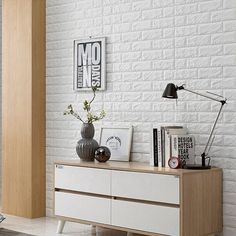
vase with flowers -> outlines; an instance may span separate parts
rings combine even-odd
[[[103,119],[105,117],[105,113],[103,109],[98,116],[92,113],[91,109],[91,105],[95,98],[97,89],[96,87],[92,87],[93,95],[92,99],[90,101],[86,100],[83,103],[83,109],[86,113],[86,118],[85,120],[76,112],[71,104],[69,105],[67,109],[64,113],[64,115],[71,115],[73,116],[82,122],[81,133],[82,140],[81,138],[77,143],[76,147],[76,151],[78,155],[82,160],[87,161],[94,161],[95,154],[95,150],[97,149],[99,145],[95,139],[93,139],[95,132],[93,122]]]

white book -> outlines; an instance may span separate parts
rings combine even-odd
[[[171,150],[171,135],[182,135],[187,134],[187,130],[184,126],[183,128],[165,128],[165,167],[169,167],[168,164],[168,162],[171,156],[173,156]]]
[[[190,135],[171,135],[171,148],[172,156],[179,157],[180,157],[181,160],[185,160],[186,162],[186,164],[194,164],[195,154],[195,140],[194,136]]]

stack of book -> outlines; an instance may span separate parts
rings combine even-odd
[[[170,157],[179,157],[183,161],[184,161],[188,164],[194,164],[194,159],[195,153],[194,148],[195,144],[193,135],[189,135],[186,128],[182,126],[158,126],[153,128],[151,132],[151,154],[150,165],[155,166],[164,167],[168,167],[168,162]]]

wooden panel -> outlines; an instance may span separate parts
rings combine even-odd
[[[32,151],[31,155],[32,163],[32,217],[38,217],[46,215],[46,172],[45,170],[46,166],[45,155],[46,138],[45,131],[46,133],[45,116],[46,112],[45,105],[46,101],[45,96],[46,85],[45,80],[45,73],[46,64],[45,66],[46,44],[46,34],[45,30],[46,26],[46,4],[45,0],[32,0],[32,7],[32,108],[31,106],[32,114],[32,141],[31,139]]]
[[[155,167],[151,166],[147,163],[135,162],[127,162],[109,161],[105,163],[93,162],[86,162],[82,161],[78,158],[73,158],[75,159],[67,160],[58,160],[54,163],[59,164],[72,166],[76,166],[94,168],[102,169],[119,170],[136,172],[149,173],[160,174],[173,175],[177,175],[197,173],[202,173],[206,170],[196,170],[178,169],[174,169],[159,167]],[[211,171],[215,171],[219,170],[219,168],[212,168]]]
[[[222,230],[222,170],[215,171],[207,170],[200,174],[183,175],[182,178],[181,189],[182,187],[181,206],[181,220],[182,224],[181,229],[183,236],[193,236],[206,235],[223,231]]]
[[[3,124],[3,183],[2,206],[5,213],[32,218],[45,215],[45,180],[44,129],[45,105],[44,94],[45,42],[44,34],[45,24],[45,0],[3,0],[3,95]]]
[[[72,218],[77,218],[82,220],[93,221],[100,223],[106,224],[110,224],[111,223],[110,219],[111,205],[111,199],[106,198],[102,198],[96,197],[77,194],[68,193],[60,192],[55,192],[55,215],[71,217]]]
[[[180,221],[179,212],[179,208],[161,206],[141,203],[132,202],[116,200],[112,200],[112,225],[122,227],[145,231],[148,232],[152,232],[166,235],[179,236],[179,229]]]
[[[112,171],[112,196],[128,198],[144,200],[160,202],[175,204],[179,204],[179,177],[175,176],[156,174],[130,172],[126,171]]]
[[[102,170],[90,168],[74,167],[60,165],[56,165],[55,168],[55,188],[70,190],[85,192],[92,193],[107,195],[110,195],[111,193],[110,187],[111,183],[111,171],[109,170]]]

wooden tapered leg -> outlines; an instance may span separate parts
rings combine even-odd
[[[96,226],[92,225],[91,226],[91,233],[92,235],[96,235]]]
[[[60,234],[61,234],[65,225],[65,221],[63,220],[59,220],[58,222],[57,233]]]

